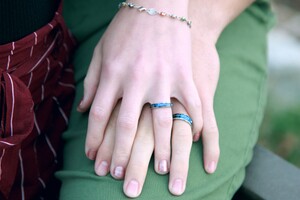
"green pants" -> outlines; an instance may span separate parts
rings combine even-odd
[[[148,173],[141,196],[137,199],[182,199],[186,200],[197,199],[214,200],[230,199],[242,183],[245,175],[245,168],[251,159],[253,148],[257,140],[259,128],[263,115],[266,98],[266,82],[267,78],[266,59],[266,36],[272,20],[272,16],[267,2],[261,1],[254,4],[244,12],[224,30],[218,42],[217,47],[220,56],[221,66],[220,78],[215,98],[215,109],[220,135],[220,143],[221,155],[217,171],[212,175],[206,174],[203,168],[201,141],[193,144],[190,160],[189,174],[185,193],[179,197],[172,196],[168,190],[168,176],[157,175],[153,169],[153,162],[149,166]],[[127,199],[122,190],[123,181],[114,180],[111,176],[101,177],[94,174],[94,162],[87,159],[84,152],[84,148],[88,118],[88,114],[80,114],[75,111],[83,93],[83,82],[94,48],[102,34],[117,10],[118,1],[114,0],[107,1],[95,0],[65,0],[64,14],[67,23],[79,42],[79,47],[74,57],[75,71],[77,87],[76,101],[71,116],[69,129],[63,135],[65,141],[64,152],[64,166],[56,175],[62,182],[60,198],[64,200],[94,200],[98,199],[111,200]]]

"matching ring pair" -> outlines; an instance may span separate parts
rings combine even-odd
[[[173,120],[181,120],[187,123],[192,127],[193,122],[191,118],[187,115],[182,113],[177,113],[173,114]],[[150,106],[152,109],[157,108],[171,108],[173,105],[173,103],[152,103],[154,104],[150,104]]]

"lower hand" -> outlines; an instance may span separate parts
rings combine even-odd
[[[139,196],[142,190],[151,156],[154,149],[154,134],[151,110],[149,105],[145,105],[141,115],[135,139],[132,148],[131,153],[126,170],[123,189],[125,194],[129,197],[135,197]],[[180,120],[174,120],[173,125],[171,147],[172,145],[172,156],[170,168],[169,189],[172,194],[176,195],[180,195],[184,192],[187,179],[190,152],[192,143],[192,130],[189,124]],[[98,151],[95,163],[95,172],[100,176],[105,176],[110,170],[111,161],[114,148],[115,138],[115,129],[120,106],[120,101],[115,109],[109,122],[109,124],[104,135],[104,139]],[[182,105],[177,100],[172,100],[174,105],[172,109],[173,113],[182,113],[186,114],[186,112]]]

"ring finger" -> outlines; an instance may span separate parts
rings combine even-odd
[[[172,156],[170,169],[169,188],[170,192],[175,195],[180,195],[184,192],[188,173],[189,163],[189,159],[192,143],[192,130],[191,126],[186,119],[187,113],[182,105],[175,99],[171,101],[174,103],[173,111],[173,115],[177,113],[183,114],[181,120],[174,120],[173,124],[172,137]]]

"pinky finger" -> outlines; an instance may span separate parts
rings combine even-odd
[[[85,112],[88,109],[92,102],[94,98],[99,84],[101,69],[101,52],[100,45],[99,44],[95,47],[92,59],[89,66],[87,74],[84,80],[84,93],[82,99],[77,108],[77,111],[81,112]]]
[[[219,133],[216,120],[212,106],[210,106],[203,110],[204,122],[203,130],[202,135],[203,149],[204,167],[207,173],[210,173],[208,174],[214,173],[217,167],[220,154],[219,139]]]

